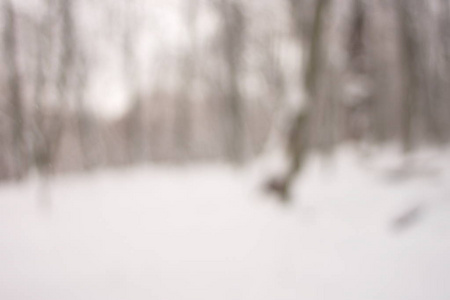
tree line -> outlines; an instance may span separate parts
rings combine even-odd
[[[178,163],[209,160],[220,160],[241,164],[262,152],[274,137],[289,159],[289,168],[271,186],[286,197],[290,184],[311,151],[329,154],[340,143],[368,144],[399,143],[406,153],[423,143],[441,145],[448,141],[450,124],[449,82],[450,78],[450,3],[445,0],[397,0],[393,1],[345,0],[294,0],[272,1],[204,0],[174,1],[173,8],[181,46],[164,42],[165,31],[155,25],[151,17],[159,13],[157,4],[138,0],[126,1],[40,0],[34,10],[27,9],[24,1],[2,0],[1,13],[0,128],[0,180],[21,179],[33,168],[42,174],[87,170],[108,166],[125,166],[148,162]],[[118,118],[105,118],[93,109],[92,89],[105,59],[101,53],[112,53],[127,107]],[[104,89],[103,105],[107,105],[111,86]],[[98,16],[86,16],[96,4]],[[97,20],[95,29],[85,22]],[[151,43],[151,51],[144,47]]]

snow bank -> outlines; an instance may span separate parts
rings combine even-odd
[[[313,156],[306,170],[299,178],[293,203],[285,205],[261,193],[258,187],[266,169],[259,163],[239,171],[225,166],[201,166],[178,168],[146,167],[132,170],[100,172],[82,176],[66,176],[52,180],[50,193],[52,204],[49,208],[41,207],[37,200],[38,180],[32,179],[20,185],[4,185],[0,187],[0,299],[160,299],[164,300],[199,299],[333,299],[354,300],[387,299],[449,299],[450,286],[446,284],[450,274],[450,151],[423,151],[402,164],[394,150],[377,152],[376,158],[363,158],[344,148],[328,165]]]

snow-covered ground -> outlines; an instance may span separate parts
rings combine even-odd
[[[67,299],[153,299],[160,300],[309,299],[354,300],[450,299],[450,151],[422,151],[401,165],[394,150],[377,151],[373,158],[365,158],[343,148],[328,164],[313,157],[298,181],[293,202],[285,205],[262,193],[258,187],[267,173],[263,163],[259,162],[240,170],[218,165],[183,167],[148,167],[118,171],[105,171],[84,175],[68,175],[53,179],[50,189],[52,205],[48,207],[38,203],[39,180],[32,178],[21,184],[4,184],[0,186],[0,299],[62,300]]]

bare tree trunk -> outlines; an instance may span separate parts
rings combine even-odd
[[[450,128],[450,104],[448,100],[448,96],[450,93],[450,3],[445,0],[440,0],[441,4],[443,13],[442,21],[441,21],[439,33],[441,38],[440,40],[443,44],[444,68],[443,75],[441,79],[441,83],[442,85],[441,89],[440,104],[439,108],[440,112],[440,124],[442,127],[443,135],[446,142],[450,141],[450,130],[447,129]]]
[[[175,122],[175,146],[177,151],[176,155],[178,160],[184,160],[192,154],[192,144],[191,146],[193,128],[192,127],[192,109],[193,101],[192,97],[193,85],[196,76],[197,52],[197,41],[195,23],[197,15],[198,4],[198,0],[188,0],[186,10],[186,25],[188,29],[189,39],[190,44],[188,52],[181,57],[181,66],[182,82],[179,88],[179,94],[177,98],[178,102],[176,107]]]
[[[271,180],[266,188],[279,194],[283,200],[287,200],[289,196],[289,192],[294,178],[303,166],[304,161],[310,147],[311,123],[311,116],[314,108],[317,95],[317,85],[319,81],[320,74],[323,43],[323,37],[324,16],[331,0],[318,0],[315,9],[312,29],[308,52],[308,57],[304,71],[304,84],[306,99],[306,103],[293,119],[291,127],[289,131],[286,149],[287,155],[289,159],[289,166],[285,175],[281,178]],[[301,29],[298,29],[298,38],[302,39],[303,37]],[[297,4],[295,0],[291,0],[294,8]],[[297,9],[292,9],[294,14],[298,13]],[[298,17],[294,15],[294,21]],[[309,44],[302,40],[303,44]]]
[[[59,38],[62,46],[61,55],[57,61],[58,65],[56,70],[57,74],[55,85],[58,98],[56,103],[50,110],[44,103],[45,98],[44,87],[49,83],[46,72],[50,69],[52,57],[50,57],[53,45],[52,28],[57,23],[51,10],[52,6],[51,0],[47,2],[48,14],[38,29],[37,62],[35,89],[35,102],[37,110],[35,114],[36,130],[34,141],[34,161],[41,177],[41,186],[39,194],[40,205],[47,209],[51,204],[51,200],[49,194],[50,176],[54,169],[64,130],[65,124],[64,117],[66,110],[69,92],[71,76],[73,72],[73,55],[76,45],[74,36],[73,21],[72,0],[61,0],[58,4],[58,15],[61,19],[61,32]]]
[[[412,150],[413,144],[413,125],[414,115],[417,108],[418,85],[419,83],[417,71],[417,59],[418,61],[417,47],[418,47],[413,26],[413,19],[409,10],[411,9],[411,5],[410,1],[400,0],[396,0],[398,17],[400,29],[400,37],[401,61],[403,82],[403,86],[401,121],[401,138],[404,152],[408,152]]]
[[[85,104],[85,98],[86,82],[87,72],[85,63],[78,62],[79,67],[76,93],[75,93],[77,109],[77,115],[76,126],[78,130],[78,138],[81,152],[82,166],[83,170],[90,170],[96,162],[93,161],[92,156],[93,148],[91,136],[92,136],[92,120],[88,115],[86,111]]]
[[[239,87],[240,66],[244,47],[244,31],[246,26],[242,8],[238,3],[225,0],[220,0],[218,4],[223,23],[223,51],[226,74],[224,114],[225,130],[224,134],[225,140],[226,154],[228,158],[235,163],[239,163],[243,161],[245,153],[244,106],[243,108],[242,99]]]
[[[134,25],[136,20],[135,9],[136,2],[131,1],[127,3],[128,10],[124,11],[124,22],[122,47],[124,74],[126,86],[128,93],[129,100],[132,104],[132,108],[129,114],[125,132],[126,136],[125,138],[127,157],[127,163],[132,164],[144,160],[146,156],[144,138],[145,140],[146,131],[143,124],[143,111],[144,107],[138,84],[139,79],[135,49],[136,40],[137,36],[134,31],[136,29]]]
[[[4,54],[4,62],[6,67],[7,77],[7,84],[8,94],[7,98],[11,109],[12,131],[12,142],[14,157],[14,166],[15,164],[14,177],[17,179],[21,179],[27,170],[28,166],[25,136],[23,103],[22,94],[22,84],[20,76],[18,57],[17,35],[16,22],[16,13],[10,0],[5,0],[4,5],[4,16],[5,24],[3,40]]]

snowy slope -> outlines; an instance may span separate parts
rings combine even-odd
[[[202,299],[274,299],[337,299],[350,300],[393,299],[450,299],[450,151],[423,151],[409,160],[399,169],[395,151],[378,152],[375,159],[362,158],[343,148],[328,166],[316,158],[311,159],[307,169],[299,178],[293,203],[284,205],[261,193],[257,187],[266,170],[260,162],[241,170],[215,165],[177,168],[154,167],[66,176],[53,180],[51,187],[52,206],[48,210],[37,203],[38,180],[32,178],[21,185],[5,184],[0,187],[0,299],[56,299],[159,299],[163,300]]]

